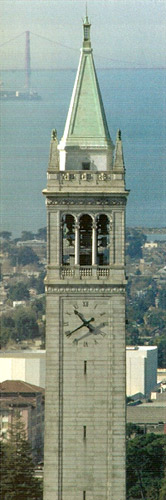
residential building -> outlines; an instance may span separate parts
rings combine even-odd
[[[32,449],[32,454],[35,459],[41,460],[43,455],[44,433],[44,389],[28,383],[18,380],[12,381],[6,380],[0,384],[0,397],[1,401],[0,410],[0,440],[4,442],[9,438],[9,433],[15,420],[14,417],[19,414],[25,426],[25,431],[26,437],[29,442]]]

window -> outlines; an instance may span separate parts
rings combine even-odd
[[[85,441],[86,437],[86,426],[83,426],[83,438]]]
[[[109,225],[109,221],[108,217],[104,214],[102,214],[98,216],[97,225],[97,262],[98,266],[109,265],[109,246],[110,242]]]
[[[83,500],[86,500],[86,491],[84,489],[83,494]]]
[[[80,265],[83,266],[91,266],[92,264],[92,218],[87,214],[80,216]]]
[[[90,170],[90,162],[83,162],[82,165],[82,169],[85,170]]]
[[[68,265],[72,266],[74,265],[75,245],[75,221],[73,216],[69,214],[68,215],[64,215],[62,219],[62,264],[64,265]]]
[[[84,373],[86,376],[87,370],[87,361],[84,361]]]

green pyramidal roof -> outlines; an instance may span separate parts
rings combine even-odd
[[[90,25],[86,16],[84,23],[84,38],[83,47],[81,50],[81,55],[70,105],[64,132],[64,135],[62,139],[63,146],[80,146],[85,145],[106,147],[112,144],[108,128],[97,77],[94,64],[90,40]],[[87,28],[89,28],[88,36],[87,33]]]

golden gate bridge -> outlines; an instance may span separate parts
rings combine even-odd
[[[3,85],[1,81],[0,92],[0,99],[7,100],[40,100],[41,98],[38,93],[34,90],[31,89],[31,67],[30,46],[30,30],[29,32],[28,30],[23,33],[22,33],[2,44],[0,46],[1,47],[11,42],[22,35],[25,34],[25,82],[24,89],[23,91],[17,90],[8,90],[3,88]]]
[[[41,96],[34,90],[31,89],[31,64],[30,41],[30,34],[59,46],[73,51],[78,52],[78,50],[70,46],[61,43],[56,41],[56,42],[47,37],[31,32],[28,30],[21,33],[1,44],[0,48],[22,36],[25,35],[25,63],[24,67],[25,71],[25,82],[23,91],[17,90],[8,90],[3,88],[3,84],[4,83],[0,82],[0,99],[7,100],[13,99],[14,100],[40,100]],[[101,58],[110,62],[128,64],[141,67],[141,65],[132,61],[119,60],[108,57],[103,57]],[[102,56],[98,55],[96,56],[99,58]]]

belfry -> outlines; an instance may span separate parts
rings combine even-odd
[[[56,130],[52,132],[47,180],[47,189],[42,192],[46,195],[47,211],[48,258],[46,283],[46,353],[45,465],[44,482],[44,500],[126,500],[125,485],[125,288],[126,284],[125,271],[125,209],[128,192],[125,187],[125,170],[120,129],[117,134],[115,150],[109,132],[94,64],[90,38],[90,25],[87,14],[83,23],[83,45],[63,136],[58,145]]]

